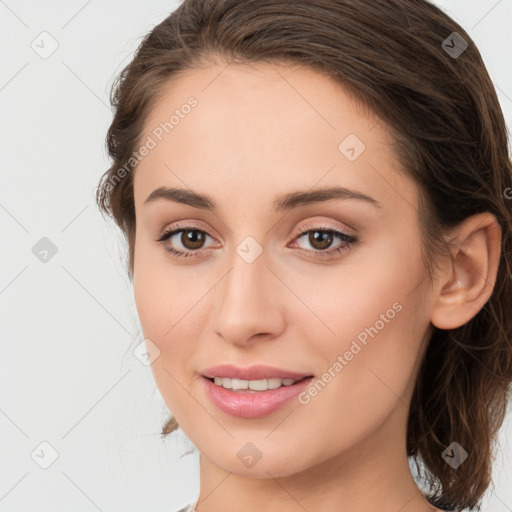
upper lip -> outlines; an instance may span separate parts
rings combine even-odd
[[[207,368],[202,371],[202,375],[208,378],[221,377],[242,379],[243,380],[259,380],[272,378],[291,379],[296,380],[313,375],[309,373],[298,373],[276,367],[261,365],[257,365],[245,368],[239,367],[229,364],[223,364],[216,366]]]

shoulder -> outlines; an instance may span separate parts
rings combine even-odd
[[[194,504],[191,504],[183,508],[176,512],[192,512],[194,510],[193,505]]]

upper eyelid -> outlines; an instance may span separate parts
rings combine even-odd
[[[355,238],[355,233],[351,233],[352,230],[341,227],[335,227],[327,225],[328,224],[321,221],[310,221],[300,228],[298,232],[295,236],[295,238],[311,230],[328,231],[340,232],[348,236],[354,236]]]
[[[302,234],[306,231],[313,229],[329,231],[336,231],[341,232],[349,236],[356,236],[357,232],[355,229],[345,224],[348,227],[332,226],[328,225],[326,221],[316,220],[318,221],[307,221],[297,232],[295,236],[296,237]],[[178,231],[190,229],[205,232],[208,236],[212,236],[207,229],[194,224],[197,220],[194,220],[189,223],[185,221],[185,224],[176,226],[171,223],[171,226],[162,230],[162,234],[164,234],[173,231]]]

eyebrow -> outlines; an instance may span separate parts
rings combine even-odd
[[[301,206],[335,199],[340,200],[347,200],[351,199],[365,202],[381,209],[383,205],[373,198],[356,190],[350,189],[343,187],[329,187],[307,191],[298,191],[285,194],[276,198],[273,202],[273,207],[276,212],[284,211],[288,211]],[[149,194],[144,203],[145,205],[162,199],[188,205],[195,208],[211,211],[217,211],[217,204],[210,196],[194,192],[190,190],[177,188],[159,187]]]

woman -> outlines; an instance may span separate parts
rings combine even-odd
[[[492,447],[505,414],[511,375],[511,227],[510,194],[512,178],[504,119],[492,83],[476,47],[466,32],[438,8],[423,0],[188,0],[147,35],[113,87],[115,115],[106,140],[113,164],[102,177],[97,196],[99,206],[116,221],[128,240],[128,270],[155,380],[172,415],[163,429],[164,436],[181,427],[200,452],[200,494],[196,504],[181,510],[216,511],[341,511],[422,512],[477,507],[491,480]],[[421,490],[410,472],[409,459],[415,461],[424,486]]]

